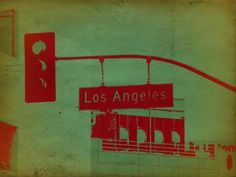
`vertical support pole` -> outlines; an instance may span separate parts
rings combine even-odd
[[[101,65],[101,74],[102,84],[100,85],[104,86],[105,85],[104,80],[104,58],[102,57],[100,57],[99,61]]]
[[[199,161],[199,157],[197,157],[198,166],[197,170],[198,168],[198,172],[196,173],[198,173],[198,177],[201,177],[199,176],[200,174],[199,167],[200,169]]]
[[[150,68],[151,58],[149,55],[146,60],[147,66],[147,74],[148,72],[147,80],[147,84],[150,84]]]
[[[0,42],[2,42],[1,39],[1,15],[0,18]],[[0,47],[0,57],[1,57],[1,45]],[[0,58],[0,59],[1,59],[1,58]]]
[[[152,149],[152,144],[153,146],[152,137],[152,130],[151,132],[152,128],[152,121],[151,114],[151,110],[149,107],[148,111],[149,117],[149,132],[150,130],[149,137],[150,135],[149,140],[150,140],[149,143],[149,150],[151,153]]]
[[[16,56],[15,55],[15,36],[14,38],[15,34],[15,9],[12,9],[12,32],[11,30],[12,34],[11,37],[12,35],[12,47],[11,45],[12,49],[12,57]]]

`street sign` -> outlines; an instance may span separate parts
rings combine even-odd
[[[120,86],[108,86],[110,87],[105,86],[89,88],[81,88],[79,92],[79,110],[106,110],[119,109],[142,108],[148,108],[169,107],[173,107],[173,84],[160,84],[156,85],[148,84],[144,85]]]

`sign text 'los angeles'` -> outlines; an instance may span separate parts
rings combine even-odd
[[[120,86],[104,86],[88,88],[81,88],[79,94],[79,110],[101,110],[103,111],[115,109],[119,109],[142,108],[148,108],[169,107],[173,107],[173,84],[160,84],[156,85],[148,84],[144,85]]]

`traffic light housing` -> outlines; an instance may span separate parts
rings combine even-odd
[[[52,102],[56,100],[56,88],[55,84],[56,80],[55,61],[55,33],[51,32],[46,33],[31,33],[25,34],[24,43],[25,41],[25,100],[27,103],[42,102]]]

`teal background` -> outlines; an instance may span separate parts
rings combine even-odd
[[[10,1],[0,0],[0,10],[16,8],[16,57],[12,59],[7,48],[0,54],[0,120],[18,126],[17,134],[14,144],[13,169],[11,172],[0,172],[0,176],[20,176],[24,177],[53,176],[90,176],[92,166],[91,147],[90,130],[90,111],[78,111],[78,89],[84,87],[95,87],[101,84],[100,66],[98,61],[60,61],[56,63],[57,98],[56,102],[50,103],[26,104],[24,100],[24,48],[23,41],[25,33],[40,32],[56,32],[56,53],[57,57],[68,56],[122,54],[139,54],[160,56],[183,62],[207,73],[226,82],[236,85],[235,64],[235,1],[219,0],[212,1],[178,0],[174,1],[149,0],[145,1],[119,0],[96,1],[92,0],[45,1],[15,0]],[[174,93],[176,98],[184,98],[185,117],[186,141],[192,141],[197,143],[210,142],[218,143],[227,142],[235,144],[236,126],[235,93],[218,86],[194,74],[180,68],[160,62],[151,62],[151,83],[174,83]],[[146,83],[147,73],[145,61],[127,60],[110,60],[105,62],[105,85],[130,85]],[[235,171],[225,172],[225,158],[217,166],[222,168],[218,174],[224,176],[233,176]],[[165,169],[159,170],[157,176],[165,176]],[[213,176],[207,172],[200,175],[204,177]],[[172,160],[168,159],[167,165],[171,168]],[[181,175],[186,177],[191,175],[191,171]],[[144,168],[148,171],[148,167]]]

